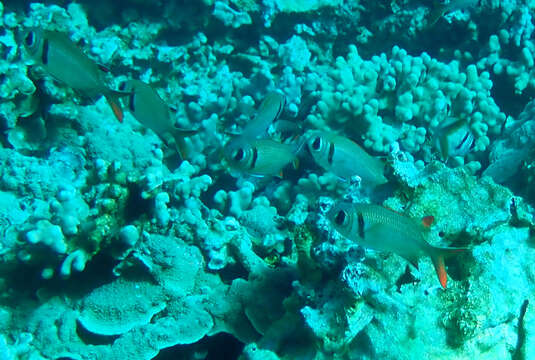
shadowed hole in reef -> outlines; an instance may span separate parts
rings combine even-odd
[[[373,342],[368,335],[365,330],[359,332],[355,338],[351,342],[351,347],[352,349],[349,355],[351,359],[363,359],[367,358],[372,359],[377,359],[376,354],[374,349]]]
[[[234,279],[241,278],[247,280],[249,272],[238,262],[233,264],[229,264],[222,269],[218,271],[222,281],[226,284],[231,284]]]
[[[516,119],[522,111],[527,103],[535,96],[535,92],[533,90],[527,89],[520,94],[515,93],[515,84],[505,72],[502,74],[498,74],[491,72],[491,78],[493,85],[491,92],[492,97],[502,112]]]
[[[95,334],[85,329],[81,324],[77,322],[76,327],[76,332],[79,337],[85,344],[92,345],[109,345],[113,344],[115,340],[120,336],[118,335],[111,335],[113,336]]]
[[[524,326],[524,318],[529,304],[529,300],[525,299],[521,307],[517,325],[518,331],[518,335],[516,347],[512,355],[512,360],[522,360],[526,358],[525,353],[526,352],[524,348],[526,339],[526,330]]]
[[[148,214],[152,206],[152,199],[145,199],[141,196],[142,192],[142,187],[135,183],[128,183],[128,192],[129,194],[126,202],[125,213],[124,215],[126,223],[129,223],[139,218],[144,214]]]
[[[207,206],[211,208],[217,208],[218,204],[215,203],[214,198],[215,194],[220,190],[223,190],[227,192],[232,191],[237,191],[236,183],[236,179],[230,175],[226,174],[222,174],[219,176],[215,177],[215,181],[209,186],[207,190],[201,193],[200,200]],[[227,215],[228,209],[223,209],[223,214]]]
[[[454,236],[446,236],[448,246],[453,247],[464,248],[467,250],[461,250],[444,259],[448,276],[455,281],[461,281],[470,277],[474,270],[475,260],[472,254],[472,250],[475,244],[480,244],[483,240],[478,237],[475,237],[466,232],[463,231]]]
[[[238,359],[243,350],[244,344],[230,334],[224,333],[220,333],[213,336],[206,336],[196,343],[188,345],[178,345],[161,350],[157,356],[152,360],[165,360],[186,359],[197,358],[207,360],[221,360],[219,359],[231,360]]]
[[[114,278],[111,270],[116,264],[115,259],[105,255],[98,254],[91,259],[87,264],[83,272],[73,272],[69,278],[61,278],[57,272],[51,279],[44,279],[42,276],[43,269],[51,265],[45,260],[51,256],[49,249],[44,248],[40,251],[37,245],[33,252],[34,262],[30,263],[19,263],[14,266],[6,267],[0,266],[0,271],[4,276],[6,283],[10,289],[15,291],[20,294],[25,292],[34,293],[39,289],[44,288],[58,292],[73,291],[99,285],[107,282]]]
[[[411,269],[409,265],[407,265],[405,269],[405,272],[400,276],[396,282],[397,292],[401,293],[401,286],[405,284],[409,284],[421,281],[417,279],[412,275]]]

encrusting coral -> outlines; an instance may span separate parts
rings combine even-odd
[[[430,358],[534,358],[533,181],[533,102],[528,102],[535,87],[532,1],[450,1],[438,7],[425,2],[403,0],[368,2],[205,0],[201,2],[159,1],[147,5],[141,1],[45,4],[0,3],[0,263],[0,359],[151,359],[155,357],[273,359],[409,359]],[[445,291],[437,281],[432,262],[366,249],[335,231],[329,211],[340,202],[379,204],[413,220],[415,228],[424,219],[426,241],[435,246],[465,248],[444,261],[449,278]],[[103,70],[102,80],[124,108],[123,123],[118,122],[105,99],[83,94],[49,76],[43,65],[55,57],[31,58],[24,43],[30,28],[64,33],[70,47]],[[155,132],[148,116],[136,121],[136,92],[121,91],[120,84],[132,80],[143,82],[165,114],[166,130],[191,129],[183,142],[184,159]],[[380,181],[369,187],[362,170],[346,165],[340,152],[344,145],[366,159]],[[355,214],[354,230],[361,237],[374,237],[367,217]],[[288,165],[272,174],[252,171],[260,159],[265,165],[276,160]],[[238,170],[228,160],[240,161],[248,148],[251,162]],[[314,155],[315,137],[326,139],[321,158]],[[259,144],[267,142],[276,149],[266,157]],[[234,152],[224,153],[232,142],[239,143]],[[293,152],[276,152],[285,146]]]

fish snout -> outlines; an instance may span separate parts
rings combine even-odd
[[[248,148],[247,144],[239,139],[235,138],[228,141],[223,148],[221,152],[222,159],[231,166],[244,166],[244,164],[247,160],[247,154]]]
[[[32,28],[22,33],[19,33],[17,40],[20,43],[22,43],[27,52],[32,56],[36,56],[39,51],[39,45],[41,41],[42,37],[41,32],[34,28]]]
[[[306,144],[308,149],[313,156],[316,153],[321,153],[323,149],[325,146],[325,139],[320,132],[312,132],[306,136]]]
[[[334,205],[327,213],[327,217],[331,222],[335,228],[344,228],[349,224],[350,214],[348,207],[345,203],[340,203]]]

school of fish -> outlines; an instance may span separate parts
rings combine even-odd
[[[355,142],[339,134],[317,130],[313,130],[285,138],[269,135],[288,124],[279,119],[285,108],[285,96],[279,92],[272,92],[267,94],[258,108],[256,115],[238,134],[227,134],[229,138],[222,150],[222,161],[228,168],[241,174],[259,177],[282,177],[284,168],[293,163],[297,168],[299,157],[306,156],[305,149],[317,166],[339,178],[341,182],[350,183],[356,180],[362,188],[373,189],[388,182],[385,172],[385,163],[367,152]],[[117,119],[122,122],[124,117],[121,102],[139,123],[151,130],[169,147],[173,147],[181,159],[186,158],[184,138],[196,135],[198,130],[176,128],[172,110],[150,85],[139,80],[128,80],[120,84],[118,91],[111,89],[105,81],[106,68],[89,58],[66,34],[38,29],[31,29],[23,35],[23,44],[28,54],[39,67],[57,81],[71,88],[81,95],[94,99],[99,96],[105,97]],[[422,255],[431,257],[441,285],[445,288],[448,281],[443,258],[466,249],[434,247],[425,240],[429,229],[413,219],[378,205],[348,203],[340,201],[327,213],[327,217],[336,231],[364,247],[398,254],[415,266]],[[449,125],[436,130],[437,144],[442,159],[466,154],[473,147],[473,135],[462,122],[453,121]],[[431,21],[436,21],[436,16],[452,9],[453,5],[437,9]],[[299,126],[290,127],[296,133]],[[423,221],[428,226],[430,216]]]

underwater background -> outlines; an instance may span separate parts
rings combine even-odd
[[[534,0],[376,0],[282,0],[88,1],[0,1],[0,359],[252,359],[535,359],[535,242],[534,238],[535,174],[535,51]]]

